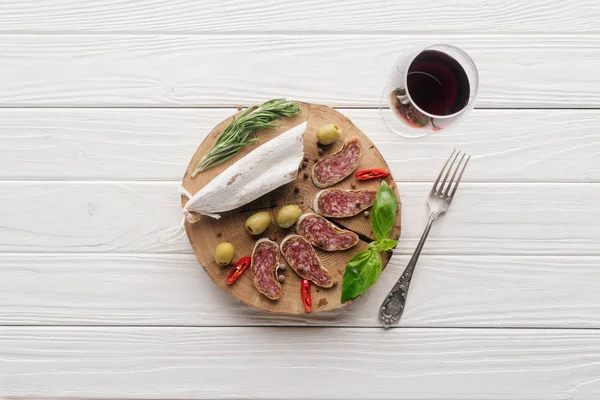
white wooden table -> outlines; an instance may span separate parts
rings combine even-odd
[[[190,0],[0,0],[0,395],[105,398],[241,398],[564,399],[599,399],[600,389],[600,4],[597,0],[567,1],[471,0],[312,0],[308,1]],[[157,234],[180,220],[179,197],[175,191],[191,155],[209,130],[241,105],[254,104],[278,96],[332,105],[351,118],[376,143],[397,177],[403,204],[403,237],[390,265],[373,288],[344,313],[296,318],[265,314],[239,304],[214,286],[197,262],[186,240],[170,245],[157,244]],[[416,42],[445,42],[464,48],[480,67],[481,85],[477,109],[456,130],[416,140],[405,140],[387,131],[375,107],[389,67],[404,48]],[[399,327],[384,332],[375,318],[380,302],[406,264],[425,223],[427,212],[424,200],[433,178],[453,147],[475,155],[450,212],[434,226],[414,278],[407,309]]]

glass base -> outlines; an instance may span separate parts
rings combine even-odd
[[[389,130],[400,136],[407,138],[418,138],[426,136],[434,132],[430,127],[412,128],[405,123],[401,121],[390,107],[388,96],[389,96],[388,89],[387,87],[383,89],[379,102],[379,109],[381,116]]]

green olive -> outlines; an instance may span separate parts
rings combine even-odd
[[[225,242],[220,242],[216,248],[215,253],[215,260],[219,265],[224,266],[230,264],[233,259],[234,253],[234,247],[231,243]]]
[[[320,144],[324,145],[328,145],[333,143],[337,141],[340,137],[342,130],[337,124],[328,124],[320,127],[317,133],[317,137]]]
[[[268,227],[271,221],[270,213],[266,211],[262,211],[257,213],[256,213],[249,217],[246,221],[245,225],[248,232],[253,235],[258,235],[264,232]]]
[[[302,213],[301,209],[296,205],[289,205],[279,209],[276,215],[276,220],[278,225],[282,228],[288,228],[295,224],[301,215]]]

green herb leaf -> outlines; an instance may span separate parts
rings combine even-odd
[[[222,163],[226,161],[246,146],[257,139],[248,137],[258,130],[267,129],[273,129],[279,127],[274,121],[281,117],[295,116],[301,112],[301,108],[294,102],[283,99],[272,99],[257,107],[252,107],[245,110],[241,113],[228,125],[217,139],[214,146],[208,152],[200,161],[192,175],[194,177],[199,173]]]
[[[371,222],[373,231],[378,241],[381,241],[388,238],[391,233],[395,219],[397,207],[397,201],[393,192],[386,182],[383,180],[381,186],[377,192],[371,212]]]
[[[399,242],[398,240],[388,239],[384,239],[380,241],[371,242],[368,246],[368,249],[371,250],[379,252],[383,252],[392,250],[397,244]]]
[[[382,263],[378,252],[370,250],[364,250],[354,255],[351,260],[347,263],[343,279],[341,302],[343,303],[360,295],[376,281],[381,273],[382,269]]]

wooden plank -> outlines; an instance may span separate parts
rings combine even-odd
[[[34,255],[2,254],[0,258],[0,325],[59,325],[242,326],[306,326],[379,327],[376,316],[379,305],[407,263],[409,256],[396,254],[374,287],[344,310],[299,317],[261,312],[246,306],[230,297],[213,284],[192,255],[131,255],[68,254]],[[600,306],[596,286],[600,278],[600,257],[490,256],[439,256],[423,255],[420,260],[413,282],[407,306],[400,327],[461,327],[600,328]]]
[[[85,180],[180,180],[193,153],[209,131],[221,121],[234,113],[236,109],[0,109],[0,180],[56,179]],[[414,140],[402,138],[389,131],[382,121],[378,110],[362,109],[339,109],[347,116],[375,143],[392,169],[393,175],[404,181],[430,181],[453,149],[457,147],[474,155],[475,167],[464,177],[465,181],[560,182],[600,182],[600,169],[595,157],[600,151],[600,142],[596,140],[599,110],[476,110],[457,127],[449,131]]]
[[[329,33],[352,32],[382,32],[429,33],[433,30],[440,32],[553,33],[598,32],[597,16],[600,11],[598,2],[591,0],[578,1],[574,3],[555,0],[522,2],[518,0],[456,1],[435,0],[426,2],[415,0],[396,2],[381,0],[359,1],[330,0],[326,2],[311,0],[299,2],[261,1],[260,6],[249,6],[245,0],[222,1],[212,0],[197,1],[179,0],[167,3],[151,0],[131,2],[116,2],[108,0],[81,2],[69,0],[24,0],[17,2],[0,2],[0,32],[36,32],[40,33],[85,32],[171,32],[194,33],[217,32],[314,32]]]
[[[32,396],[118,398],[319,398],[343,399],[352,398],[465,400],[495,399],[510,400],[585,400],[599,398],[600,339],[596,330],[528,330],[384,329],[229,328],[15,328],[0,328],[0,380],[3,396]]]
[[[389,70],[402,50],[416,43],[431,42],[450,42],[464,48],[477,62],[481,78],[478,108],[594,108],[600,104],[600,95],[596,89],[600,80],[595,68],[600,56],[600,37],[593,34],[561,35],[502,35],[442,34],[435,33],[428,35],[416,34],[394,35],[295,35],[275,34],[255,35],[0,35],[0,87],[0,107],[32,106],[76,107],[89,106],[230,106],[259,103],[276,95],[335,106],[376,107]]]
[[[179,223],[181,216],[177,182],[15,182],[0,182],[0,204],[11,205],[0,209],[0,252],[100,252],[191,252],[189,243],[184,239],[169,245],[157,243],[157,236],[163,230]],[[435,224],[424,249],[428,254],[508,254],[597,255],[600,248],[600,231],[596,228],[600,217],[600,193],[596,184],[515,184],[463,183],[448,213]],[[399,183],[398,187],[403,206],[403,228],[399,251],[403,254],[410,254],[418,241],[428,214],[425,198],[430,189],[430,183]],[[474,162],[469,168],[477,168]]]

